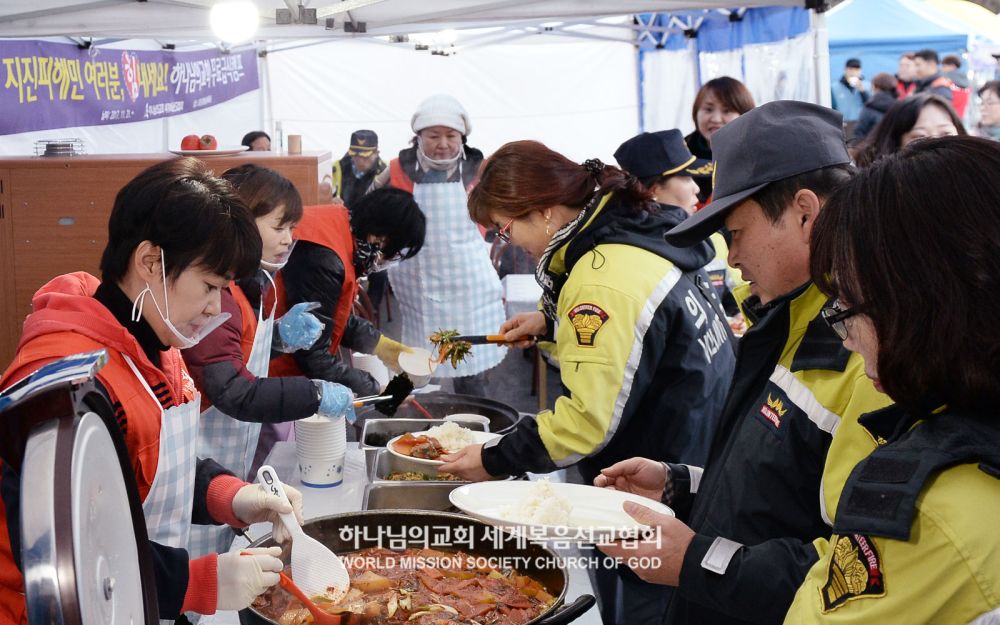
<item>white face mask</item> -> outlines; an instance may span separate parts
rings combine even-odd
[[[446,171],[455,165],[464,155],[464,146],[460,146],[455,156],[448,159],[437,160],[432,158],[427,155],[423,147],[423,140],[418,134],[418,145],[420,156],[420,161],[432,169],[442,171]]]
[[[402,262],[402,259],[398,259],[384,260],[380,258],[378,262],[372,267],[371,273],[385,271],[391,268],[396,266]]]
[[[139,321],[142,316],[142,305],[146,295],[148,294],[162,320],[167,327],[181,343],[180,349],[185,349],[195,346],[206,336],[219,327],[231,317],[231,313],[221,313],[210,318],[207,323],[200,328],[195,336],[187,337],[177,330],[169,318],[169,301],[167,293],[165,266],[165,256],[161,248],[161,274],[163,279],[164,309],[161,309],[147,281],[146,287],[137,297],[133,304],[131,315],[132,321]]]
[[[272,263],[261,259],[260,266],[268,272],[276,272],[283,268],[287,263],[298,240],[293,240],[287,251],[282,258],[284,259],[277,263]]]

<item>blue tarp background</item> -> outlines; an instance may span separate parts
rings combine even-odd
[[[644,24],[665,28],[678,26],[676,18],[690,23],[699,18],[703,19],[695,35],[695,63],[701,53],[711,53],[739,49],[747,45],[779,42],[802,35],[810,30],[810,13],[807,9],[795,7],[764,7],[747,9],[740,19],[732,20],[726,12],[715,10],[702,10],[655,14],[645,14],[640,17]],[[683,32],[653,33],[655,42],[646,37],[637,42],[639,47],[640,120],[644,120],[645,103],[643,85],[645,78],[643,71],[643,62],[645,55],[688,48],[690,40]]]
[[[923,48],[935,49],[941,57],[947,54],[961,54],[968,45],[967,29],[952,18],[923,3],[918,5],[910,0],[848,0],[827,13],[831,72],[831,81],[840,80],[847,58],[860,58],[865,79],[869,80],[878,72],[896,73],[899,56],[905,52],[914,52]]]

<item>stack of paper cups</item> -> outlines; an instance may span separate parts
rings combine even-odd
[[[332,418],[316,415],[295,422],[295,442],[300,481],[305,486],[323,488],[338,486],[343,480],[346,449],[345,417]]]

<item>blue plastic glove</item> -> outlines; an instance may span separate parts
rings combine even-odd
[[[352,392],[347,386],[323,380],[313,380],[320,386],[321,398],[317,414],[324,416],[335,418],[342,416],[346,417],[347,422],[353,424],[356,419],[354,407],[354,397]]]
[[[311,347],[321,335],[324,325],[318,318],[309,312],[321,306],[316,302],[301,302],[296,304],[283,316],[277,320],[276,325],[278,331],[273,347],[278,351],[289,353]]]

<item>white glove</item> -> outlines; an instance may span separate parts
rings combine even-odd
[[[273,537],[277,543],[283,543],[290,537],[278,515],[293,511],[300,526],[304,523],[302,508],[302,494],[296,489],[284,484],[284,489],[290,503],[290,507],[259,484],[248,484],[238,490],[232,501],[232,510],[234,515],[243,522],[249,524],[261,522],[269,522],[273,524]]]
[[[284,565],[278,557],[282,551],[280,547],[244,549],[240,552],[231,552],[218,555],[217,563],[217,610],[241,610],[248,607],[256,597],[279,582],[279,574]]]

